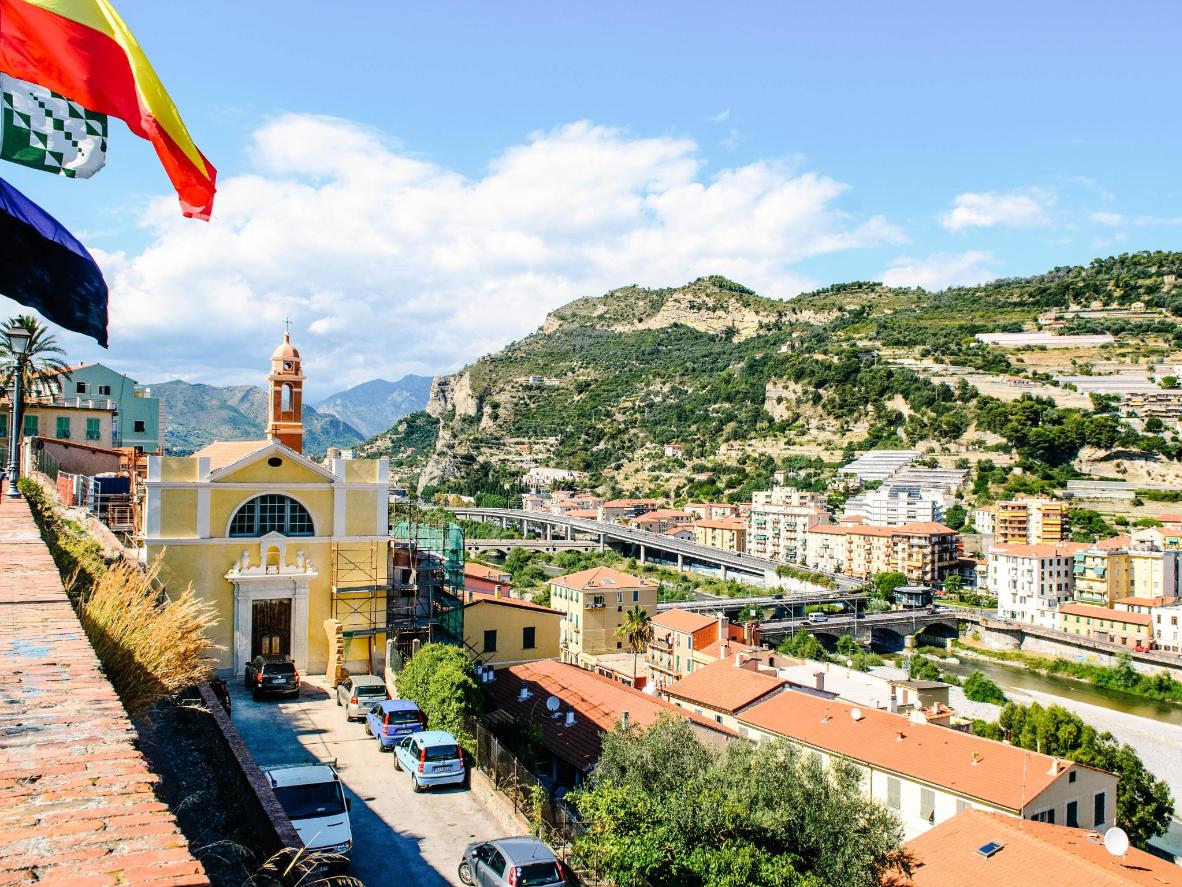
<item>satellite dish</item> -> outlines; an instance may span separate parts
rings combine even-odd
[[[850,714],[851,718],[855,721],[859,721],[863,718],[863,714],[860,709],[855,707],[850,710]]]
[[[546,706],[549,711],[553,713],[559,709],[561,702],[556,696],[550,695],[546,701]]]
[[[1127,852],[1129,848],[1129,839],[1125,831],[1118,827],[1114,827],[1107,830],[1104,835],[1103,842],[1105,848],[1108,853],[1115,857],[1123,857]]]

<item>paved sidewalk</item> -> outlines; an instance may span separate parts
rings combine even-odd
[[[362,722],[347,722],[322,676],[305,677],[300,699],[253,700],[239,679],[229,682],[233,698],[233,721],[259,766],[306,761],[336,762],[350,802],[354,844],[352,873],[369,885],[395,883],[402,887],[460,885],[455,869],[468,842],[502,836],[495,820],[471,792],[457,788],[438,789],[419,795],[413,793],[407,775],[394,769],[393,754],[380,752],[377,741],[366,735]]]

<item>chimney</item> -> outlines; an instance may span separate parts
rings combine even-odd
[[[904,741],[905,737],[905,733],[899,730],[896,735],[896,742],[900,742]]]
[[[1060,763],[1057,757],[1052,757],[1051,764],[1047,775],[1053,776],[1057,776],[1060,771]]]
[[[564,722],[564,727],[570,727],[574,725],[575,721],[575,714],[573,710],[569,710],[566,714]]]
[[[742,667],[742,658],[740,653],[736,653],[734,656],[734,667],[738,668]]]
[[[725,612],[719,612],[717,621],[718,633],[718,640],[720,643],[725,642],[728,638],[728,620]]]
[[[494,583],[494,598],[499,599],[502,595],[502,585],[498,583]]]
[[[530,694],[528,688],[523,686],[519,689],[518,700],[520,702],[524,702],[529,698]]]
[[[753,640],[754,626],[755,625],[754,621],[749,621],[744,624],[744,641],[746,644],[754,646],[755,644]]]
[[[823,671],[818,671],[814,673],[815,689],[818,691],[824,691],[825,687],[825,675]]]
[[[720,645],[719,650],[720,650],[719,657],[721,659],[725,659],[728,657],[729,649],[729,644],[727,640],[724,639],[720,641]]]
[[[890,689],[888,704],[888,711],[892,713],[898,713],[898,701],[895,687],[891,686]]]
[[[976,766],[980,763],[982,759],[980,755],[975,750],[972,755],[971,765]]]
[[[627,730],[630,725],[629,711],[622,711],[620,715],[620,726],[623,730]]]

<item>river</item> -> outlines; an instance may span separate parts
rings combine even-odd
[[[963,678],[974,670],[983,672],[1001,686],[1012,701],[1025,704],[1035,700],[1043,705],[1057,704],[1072,712],[1097,729],[1111,732],[1116,738],[1134,747],[1148,769],[1169,785],[1177,806],[1176,817],[1169,832],[1152,843],[1178,857],[1182,857],[1182,783],[1182,705],[1161,702],[1098,687],[1084,682],[1046,675],[1007,663],[966,657],[957,665],[941,663],[941,669]]]

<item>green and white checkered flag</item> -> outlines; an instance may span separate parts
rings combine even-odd
[[[0,73],[0,158],[30,167],[68,177],[88,178],[105,166],[108,128],[107,116],[90,111],[74,101],[40,86]]]

